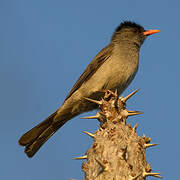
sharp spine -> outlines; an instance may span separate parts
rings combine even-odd
[[[101,101],[95,100],[88,98],[85,97],[84,99],[85,99],[96,104],[101,105],[103,103]]]
[[[140,111],[132,111],[128,110],[128,116],[132,116],[142,114],[144,113]]]
[[[159,173],[154,173],[148,172],[144,172],[143,175],[143,177],[152,176],[160,178],[162,178],[162,176],[158,176],[161,174]]]
[[[81,131],[84,133],[88,135],[92,138],[96,137],[95,136],[95,135],[86,131]]]
[[[81,117],[81,119],[99,119],[99,116],[95,115],[95,116]]]
[[[137,89],[125,97],[123,98],[122,99],[122,100],[125,104],[127,100],[140,90],[141,89]]]
[[[83,155],[85,156],[75,157],[77,158],[71,158],[74,160],[78,160],[87,159],[87,155]]]
[[[152,147],[160,144],[144,144],[145,148]]]

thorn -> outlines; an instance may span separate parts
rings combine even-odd
[[[128,110],[127,113],[128,111],[128,116],[139,115],[139,114],[143,114],[143,112],[139,111],[132,111]]]
[[[79,119],[99,119],[100,116],[95,115],[95,116],[82,117]]]
[[[162,179],[163,177],[158,175],[154,175],[154,177],[156,177]]]
[[[101,101],[95,100],[88,98],[84,97],[84,99],[85,99],[96,104],[101,105],[103,103]]]
[[[160,144],[144,144],[145,148],[152,147]]]
[[[158,175],[154,175],[154,177],[161,178],[162,180],[163,177]]]
[[[132,111],[125,109],[121,111],[121,114],[122,116],[127,118],[128,116],[132,116],[142,114],[144,113],[140,111]]]
[[[137,89],[131,93],[127,96],[123,98],[122,99],[122,100],[124,103],[132,96],[141,89]]]
[[[138,125],[137,123],[133,128],[133,131],[136,132]]]
[[[81,131],[84,133],[88,135],[92,138],[96,137],[95,136],[95,135],[86,131]]]
[[[77,158],[71,158],[74,160],[78,160],[87,159],[87,155],[83,155],[85,156],[75,157]]]
[[[143,172],[143,177],[152,176],[160,178],[162,178],[162,176],[158,176],[161,174],[159,173],[155,173],[147,172]]]

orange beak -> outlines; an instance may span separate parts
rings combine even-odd
[[[143,32],[143,36],[144,34],[145,36],[154,34],[160,32],[160,30],[147,30]]]

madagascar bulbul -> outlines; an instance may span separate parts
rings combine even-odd
[[[136,74],[138,69],[139,59],[139,54],[140,48],[147,36],[156,33],[160,30],[146,30],[140,25],[133,22],[125,21],[118,26],[112,36],[110,43],[103,49],[98,53],[85,70],[74,85],[63,103],[60,108],[43,121],[27,132],[19,138],[19,144],[25,147],[25,152],[28,157],[32,157],[47,140],[60,128],[68,121],[78,115],[84,112],[90,111],[98,108],[97,104],[88,101],[84,98],[89,98],[97,100],[100,100],[103,96],[102,90],[117,90],[119,96],[124,91],[134,78]]]

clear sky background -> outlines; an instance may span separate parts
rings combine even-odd
[[[140,68],[134,81],[123,94],[126,95],[137,88],[142,88],[128,103],[129,109],[145,111],[143,115],[129,118],[128,122],[134,124],[139,123],[138,136],[144,134],[152,138],[152,143],[157,143],[161,145],[147,149],[147,160],[151,165],[154,172],[161,172],[165,180],[179,179],[180,143],[179,93],[180,89],[180,37],[180,2],[176,0],[153,0],[149,1],[135,0],[117,1],[93,0],[89,1],[81,0],[72,1],[64,0],[33,0],[29,1],[21,0],[0,0],[0,112],[1,116],[0,135],[1,142],[0,149],[0,179],[27,180],[37,179],[50,180],[67,180],[71,178],[81,180],[84,176],[81,170],[81,161],[75,161],[71,158],[83,155],[92,144],[92,140],[86,135],[82,134],[81,130],[96,132],[99,123],[95,120],[84,120],[79,117],[95,114],[95,112],[83,114],[70,121],[49,140],[32,159],[28,159],[23,152],[24,148],[18,145],[17,141],[21,135],[45,118],[59,107],[74,83],[92,59],[103,47],[107,45],[115,28],[124,20],[131,20],[139,23],[147,29],[161,29],[160,33],[148,37],[141,49],[140,56]],[[150,177],[147,179],[155,179]]]

